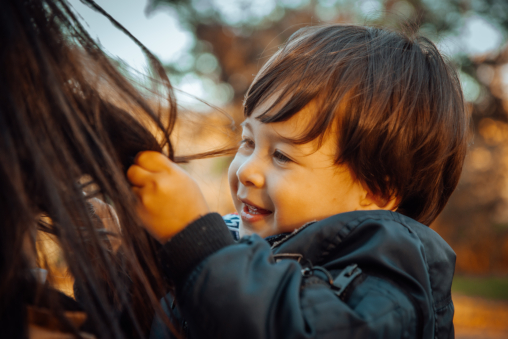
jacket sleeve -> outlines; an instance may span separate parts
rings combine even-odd
[[[219,214],[210,214],[194,222],[164,246],[161,254],[166,274],[175,282],[177,306],[188,323],[189,338],[349,338],[415,338],[416,323],[412,305],[404,295],[384,280],[371,276],[367,277],[352,293],[347,303],[339,298],[328,285],[321,283],[302,285],[302,267],[295,260],[283,260],[275,263],[268,243],[256,235],[242,238],[239,244],[234,242]]]

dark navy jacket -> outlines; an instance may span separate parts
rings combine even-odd
[[[239,243],[235,243],[219,214],[209,214],[194,222],[165,245],[161,254],[166,274],[176,283],[176,305],[172,312],[182,319],[188,338],[441,338],[453,338],[453,305],[450,292],[456,255],[442,238],[428,227],[398,213],[387,211],[357,211],[336,215],[321,221],[306,225],[289,235],[281,237],[271,245],[256,235],[242,238]],[[163,337],[164,328],[159,324],[154,324],[152,338]]]

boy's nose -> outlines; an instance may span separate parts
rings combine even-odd
[[[263,187],[265,183],[265,177],[258,163],[251,157],[242,164],[238,169],[236,174],[240,182],[245,186],[253,186],[259,188]]]

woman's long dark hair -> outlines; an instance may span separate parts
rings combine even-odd
[[[158,86],[163,88],[168,103],[156,106],[125,79],[79,23],[65,0],[2,0],[0,7],[0,304],[0,332],[7,337],[27,337],[26,306],[43,299],[45,287],[38,285],[30,272],[30,259],[25,244],[28,238],[33,249],[34,233],[38,226],[55,236],[79,291],[79,300],[88,316],[91,330],[105,338],[144,337],[159,299],[166,291],[161,279],[152,241],[139,225],[135,212],[135,200],[124,175],[137,153],[143,150],[165,151],[172,159],[173,153],[169,139],[176,117],[176,106],[171,85],[162,67],[148,51],[144,49],[153,70],[159,78]],[[122,230],[122,244],[118,256],[113,256],[104,240],[97,231],[88,200],[94,196],[100,196],[115,207]],[[55,299],[48,302],[54,315],[61,315],[63,306]],[[101,11],[91,0],[85,0],[89,5]],[[129,334],[124,333],[125,324],[129,324]]]

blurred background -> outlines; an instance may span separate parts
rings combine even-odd
[[[456,275],[453,286],[456,314],[454,319],[457,338],[508,338],[508,44],[508,0],[231,0],[95,0],[101,6],[123,25],[161,60],[177,92],[181,118],[173,136],[179,154],[191,154],[233,144],[239,139],[232,127],[242,121],[242,101],[249,84],[262,65],[290,35],[301,27],[331,22],[380,25],[419,32],[432,40],[446,57],[458,68],[463,89],[473,121],[474,137],[459,186],[441,216],[431,225],[453,248],[457,254]],[[129,38],[115,28],[103,17],[76,0],[69,0],[90,32],[119,64],[128,76],[143,84],[149,71],[144,55]],[[199,182],[211,207],[223,214],[233,211],[226,174],[231,157],[192,161],[184,166]]]

